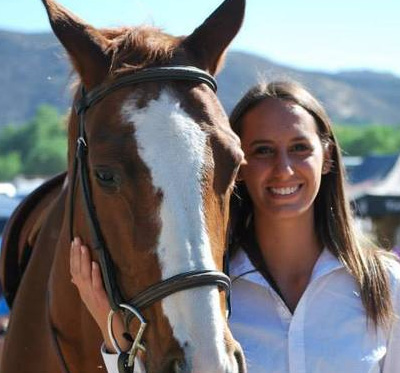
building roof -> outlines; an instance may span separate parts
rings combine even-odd
[[[356,212],[362,215],[369,215],[400,214],[400,153],[393,155],[371,155],[365,158],[362,163],[349,169],[349,177],[347,189],[350,198],[356,205]]]
[[[352,184],[358,184],[367,181],[371,181],[378,182],[386,178],[388,174],[393,168],[398,160],[399,155],[372,155],[365,157],[361,163],[351,168],[349,175],[349,182]]]

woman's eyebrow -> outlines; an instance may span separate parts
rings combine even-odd
[[[271,140],[267,139],[259,139],[252,141],[250,144],[250,146],[254,146],[268,144],[274,144],[275,142]],[[301,135],[290,139],[290,142],[303,141],[309,141],[309,139],[305,136]]]
[[[293,141],[302,141],[307,140],[308,142],[308,138],[305,136],[297,136],[292,139],[290,140]]]
[[[250,146],[254,146],[266,144],[273,144],[273,141],[266,139],[262,139],[264,140],[255,140],[250,143]]]

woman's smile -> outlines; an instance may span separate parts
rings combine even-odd
[[[293,186],[275,187],[267,187],[266,189],[273,197],[277,198],[285,198],[292,197],[298,194],[302,188],[303,184],[298,184]]]

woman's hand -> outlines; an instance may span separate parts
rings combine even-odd
[[[84,246],[79,238],[75,238],[71,245],[70,260],[70,269],[72,281],[77,288],[83,302],[98,325],[102,333],[107,351],[111,352],[115,352],[108,334],[107,325],[108,315],[111,309],[104,287],[100,268],[98,263],[91,260],[90,252],[88,248]],[[126,351],[129,347],[129,342],[122,336],[124,329],[122,320],[119,315],[115,315],[113,321],[113,330],[121,349]]]

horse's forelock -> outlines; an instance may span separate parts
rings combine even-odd
[[[112,62],[110,68],[110,73],[115,74],[128,72],[150,66],[167,63],[172,59],[174,52],[181,40],[180,38],[174,37],[163,32],[157,28],[149,26],[141,26],[139,27],[129,28],[107,29],[101,30],[102,34],[111,42],[108,51],[112,57]]]

